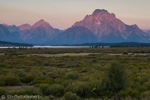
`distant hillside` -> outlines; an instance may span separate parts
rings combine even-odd
[[[34,46],[30,44],[21,43],[17,43],[11,42],[0,41],[0,46]]]
[[[123,42],[121,43],[89,43],[81,44],[81,46],[96,46],[94,47],[100,46],[104,46],[117,47],[150,47],[150,43],[144,43],[130,42]]]

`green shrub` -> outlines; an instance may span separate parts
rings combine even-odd
[[[0,86],[6,86],[5,83],[5,81],[2,77],[1,75],[0,78]]]
[[[50,77],[53,79],[58,78],[60,77],[58,73],[59,72],[49,72],[48,75]]]
[[[71,79],[74,80],[79,78],[79,75],[77,73],[73,72],[67,74],[67,79]]]
[[[6,91],[4,88],[0,88],[0,96],[3,95],[5,95]]]
[[[28,95],[41,95],[41,94],[39,90],[40,89],[34,88],[28,88],[24,90],[27,96]]]
[[[102,87],[102,82],[100,80],[97,80],[93,81],[87,84],[89,85],[87,86],[89,89],[89,96],[92,97],[96,98],[101,97],[104,95],[105,88],[104,87],[103,85]]]
[[[150,90],[150,81],[146,82],[143,84],[146,88],[147,87],[148,90]]]
[[[139,85],[137,88],[137,90],[141,93],[147,90],[147,87],[143,85],[144,86]]]
[[[106,86],[108,86],[106,88],[114,93],[117,93],[122,90],[126,88],[127,86],[128,78],[125,76],[127,76],[125,72],[125,70],[122,66],[118,65],[120,64],[115,62],[110,65],[112,66],[109,66],[106,76],[107,77],[103,77],[106,78],[102,81],[106,82]]]
[[[57,97],[55,97],[52,95],[50,95],[48,100],[57,100]]]
[[[141,93],[140,97],[142,98],[140,99],[148,97],[150,98],[150,91],[146,91],[142,93]]]
[[[25,83],[29,83],[34,80],[34,76],[32,74],[29,74],[25,75],[22,79],[21,77],[21,82]]]
[[[65,88],[65,91],[67,91],[68,87],[70,89],[71,88],[70,85],[72,86],[72,82],[73,83],[75,82],[72,80],[66,80],[62,82],[62,84]]]
[[[26,88],[28,89],[20,90],[14,90],[9,93],[11,95],[40,95],[41,94],[38,89],[34,88]]]
[[[39,76],[35,78],[33,82],[33,84],[52,84],[53,83],[53,79],[49,78],[50,77],[40,76],[42,77]]]
[[[14,90],[10,92],[9,95],[26,95],[26,92],[24,91]]]
[[[39,87],[43,94],[44,95],[49,95],[49,93],[47,93],[49,88],[49,84],[41,84]]]
[[[75,94],[70,92],[66,92],[64,96],[63,95],[64,100],[80,100],[80,97]]]
[[[76,93],[78,96],[83,97],[88,97],[90,92],[88,91],[90,91],[88,85],[87,87],[87,83],[79,82],[77,84],[76,82],[73,86],[72,84],[73,92]]]
[[[62,84],[64,82],[64,78],[56,78],[54,81],[55,84]]]
[[[120,97],[124,97],[124,98],[129,96],[135,98],[139,98],[140,94],[139,91],[135,90],[131,89],[133,88],[128,88],[125,90],[123,90],[119,92],[117,96]]]
[[[47,90],[47,94],[49,91],[49,95],[54,95],[52,96],[60,97],[64,95],[64,87],[63,86],[58,84],[53,84],[55,85],[51,85]]]
[[[2,75],[1,77],[0,75],[0,81],[1,79],[0,85],[3,86],[14,86],[19,85],[20,81],[18,77],[13,75],[5,75],[7,76]]]
[[[123,99],[123,98],[120,100],[138,100],[135,98],[130,97],[132,96],[128,96]]]

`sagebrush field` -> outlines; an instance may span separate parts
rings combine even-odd
[[[0,95],[40,95],[40,100],[150,100],[150,48],[96,48],[74,49],[25,49],[22,48],[18,49],[0,49]],[[37,100],[35,99],[17,99],[20,100]]]

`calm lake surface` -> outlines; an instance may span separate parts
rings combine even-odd
[[[34,46],[32,47],[26,47],[29,48],[89,48],[89,46]],[[18,47],[0,47],[1,48],[20,48]]]

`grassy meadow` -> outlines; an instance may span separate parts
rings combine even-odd
[[[6,96],[5,100],[67,100],[150,100],[150,48],[97,48],[59,49],[41,49],[39,48],[35,49],[31,48],[29,49],[25,49],[21,48],[17,49],[0,49],[0,96]],[[31,96],[38,95],[41,97],[37,99],[31,98],[7,98],[8,94],[13,96],[18,95],[27,95]],[[2,97],[0,100],[4,100]]]

